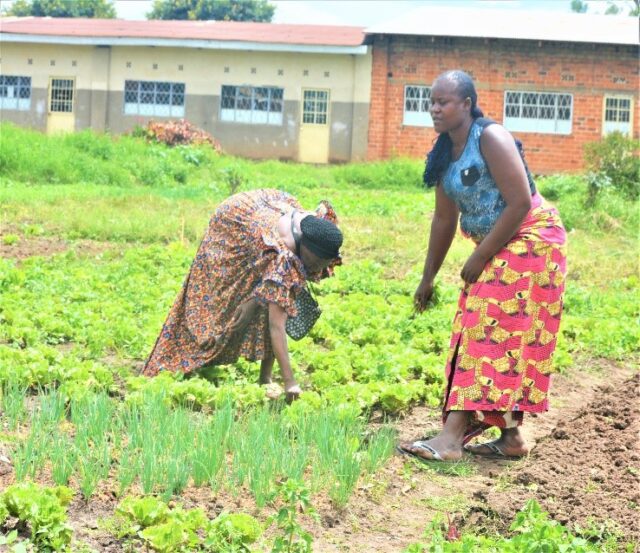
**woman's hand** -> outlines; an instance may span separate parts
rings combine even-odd
[[[235,312],[232,320],[229,326],[229,330],[234,334],[241,334],[246,328],[254,317],[259,305],[257,300],[253,298],[239,305]]]
[[[299,385],[294,381],[289,383],[285,383],[285,392],[286,402],[290,404],[297,399],[298,399],[302,391]]]
[[[487,259],[476,249],[467,260],[462,269],[461,274],[461,278],[468,284],[475,283],[484,269],[487,262]]]
[[[427,307],[427,305],[433,294],[434,289],[434,285],[433,281],[428,281],[422,280],[419,285],[414,295],[414,309],[419,313],[423,312]]]

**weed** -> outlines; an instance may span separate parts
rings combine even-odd
[[[275,538],[271,553],[312,553],[313,538],[310,533],[302,528],[298,520],[298,513],[304,513],[317,521],[318,516],[311,504],[308,489],[299,481],[289,479],[280,486],[279,495],[284,504],[279,510],[274,519],[278,528],[283,533]]]
[[[5,245],[10,245],[8,246],[14,245],[18,243],[20,239],[18,235],[14,234],[5,234],[2,238],[2,243]]]
[[[510,528],[514,535],[511,539],[498,536],[478,536],[470,534],[463,534],[450,541],[450,537],[443,532],[443,518],[437,516],[427,529],[424,535],[428,542],[411,544],[404,553],[420,553],[435,552],[448,553],[472,551],[479,553],[492,553],[498,551],[506,553],[519,553],[525,551],[561,551],[569,553],[594,553],[602,550],[582,538],[571,534],[568,529],[556,522],[549,519],[547,514],[543,512],[534,500],[530,500],[516,516]],[[448,524],[450,534],[452,526]]]

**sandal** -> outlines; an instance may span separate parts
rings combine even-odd
[[[411,444],[411,446],[424,450],[433,457],[429,458],[419,455],[416,453],[403,448],[401,445],[396,446],[396,450],[402,455],[406,455],[414,458],[422,462],[428,462],[433,460],[443,462],[444,460],[438,452],[424,440],[417,440]]]
[[[529,454],[521,455],[508,455],[494,442],[485,442],[487,443],[478,444],[474,446],[465,446],[464,450],[472,454],[484,458],[509,460],[516,459],[520,459],[527,456]],[[478,449],[485,447],[490,450],[487,452],[482,452]]]

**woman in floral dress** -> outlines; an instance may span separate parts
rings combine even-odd
[[[291,370],[285,328],[287,317],[297,316],[295,297],[308,280],[317,280],[332,275],[332,268],[340,263],[339,249],[342,243],[342,235],[337,226],[337,217],[330,203],[323,201],[313,213],[304,211],[293,196],[277,190],[257,190],[232,195],[217,208],[187,276],[142,372],[151,377],[163,370],[191,373],[205,366],[233,363],[240,357],[250,360],[261,360],[260,383],[270,384],[274,359],[278,360],[288,400],[299,396],[300,389]]]

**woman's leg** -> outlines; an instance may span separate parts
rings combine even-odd
[[[264,358],[261,362],[260,371],[259,384],[270,384],[272,381],[272,371],[274,364],[275,357],[272,355]]]

